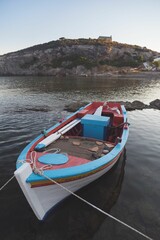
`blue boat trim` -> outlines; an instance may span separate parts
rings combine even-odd
[[[63,178],[67,178],[84,174],[94,171],[103,166],[113,161],[123,149],[126,143],[128,137],[128,133],[129,133],[128,129],[124,129],[121,143],[118,143],[113,149],[113,150],[106,155],[98,159],[82,165],[78,166],[71,167],[63,169],[49,170],[44,171],[46,176],[47,176],[50,178],[56,179]],[[45,177],[37,175],[33,173],[25,180],[29,183],[42,181],[47,179]]]
[[[129,128],[125,128],[127,129],[123,129],[122,140],[122,141],[115,146],[108,154],[98,159],[82,165],[78,166],[71,167],[63,169],[49,170],[45,170],[45,175],[49,177],[50,178],[56,179],[63,178],[67,178],[84,174],[94,171],[113,161],[123,149],[126,143],[129,133]],[[32,145],[36,143],[39,139],[43,137],[42,133],[29,144],[26,146],[17,159],[16,168],[18,168],[24,163],[20,162],[21,160],[25,160],[28,152]],[[37,175],[33,173],[27,178],[26,182],[30,183],[35,182],[46,180],[46,178],[42,176]],[[69,115],[63,122],[64,122],[71,117],[75,115],[81,110],[82,110],[91,104],[90,102],[89,104],[83,107],[78,110],[73,114]],[[122,106],[121,105],[124,118],[124,122],[128,121],[127,120],[127,117],[126,110],[124,106]],[[53,130],[62,123],[57,123],[52,127],[47,130],[47,134],[48,133]]]
[[[47,145],[40,143],[42,144],[38,144],[35,148],[35,150],[41,150],[45,148],[46,146]]]
[[[53,130],[67,120],[78,113],[81,109],[82,110],[88,106],[92,104],[90,103],[85,106],[80,108],[75,112],[66,117],[62,122],[56,124],[47,130],[45,131],[48,133]]]
[[[16,165],[16,169],[17,169],[24,163],[22,162],[20,161],[26,160],[27,156],[27,154],[29,150],[32,146],[34,144],[44,136],[45,135],[41,134],[30,143],[26,146],[20,154],[17,160]],[[92,104],[90,103],[86,105],[87,106],[82,107],[75,112],[76,113],[71,114],[65,118],[63,122],[64,122],[71,117],[75,115],[81,110],[82,110],[88,106]],[[45,131],[48,133],[53,130],[61,124],[63,123],[58,123],[56,124],[47,130]]]
[[[40,135],[36,138],[30,143],[26,146],[20,154],[17,160],[16,165],[17,170],[23,163],[19,161],[26,160],[26,157],[29,150],[32,146],[34,143],[35,145],[35,141],[36,143],[43,135],[42,134]]]

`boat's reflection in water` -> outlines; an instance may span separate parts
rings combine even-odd
[[[71,196],[61,204],[58,209],[54,212],[50,213],[43,226],[47,230],[49,230],[48,234],[52,235],[53,239],[91,239],[98,230],[103,222],[106,218],[106,216],[100,212],[83,202],[73,196]],[[111,208],[116,202],[119,196],[124,176],[124,172],[126,157],[126,148],[121,155],[121,156],[116,164],[110,171],[100,178],[77,192],[77,196],[78,195],[100,208],[106,212],[110,212]]]
[[[2,199],[1,197],[1,207],[4,209],[1,213],[1,238],[6,240],[10,239],[15,240],[21,239],[48,240],[89,240],[94,238],[94,240],[108,238],[108,234],[113,234],[114,232],[115,221],[111,220],[103,214],[80,200],[72,196],[60,203],[55,212],[51,211],[45,221],[38,221],[36,217],[31,210],[19,188],[17,188],[16,181],[12,181],[5,192]],[[126,152],[125,149],[120,158],[114,167],[102,177],[77,192],[77,194],[93,204],[107,212],[109,212],[118,199],[120,193],[124,175],[124,171],[126,156]],[[101,238],[97,237],[97,233],[104,236]],[[104,231],[102,229],[104,222],[106,227]],[[8,199],[12,199],[12,201],[8,201]],[[108,239],[113,239],[112,237]]]

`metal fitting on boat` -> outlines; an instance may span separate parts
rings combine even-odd
[[[45,129],[40,132],[45,136],[43,137],[47,137],[47,131]]]
[[[123,138],[117,137],[116,142],[116,144],[121,143],[122,139]]]

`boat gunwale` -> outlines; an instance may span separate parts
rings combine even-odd
[[[84,164],[79,166],[74,166],[66,168],[59,169],[53,170],[44,170],[46,176],[52,179],[62,179],[77,176],[89,174],[93,174],[99,170],[97,169],[105,168],[105,164],[107,168],[108,163],[109,164],[121,153],[126,143],[128,136],[129,132],[129,128],[123,128],[122,138],[121,142],[117,143],[113,149],[107,154],[93,161]],[[17,168],[18,168],[24,163],[18,163],[18,160],[26,158],[27,154],[30,149],[43,135],[41,134],[29,144],[27,145],[21,153],[17,161]],[[43,176],[37,175],[33,173],[27,178],[26,182],[29,183],[38,182],[46,180],[47,179]],[[91,104],[91,103],[81,108],[73,114],[69,115],[65,120],[64,122],[78,113],[79,111],[84,109]],[[121,105],[122,112],[124,117],[124,124],[127,120],[127,116],[125,106]],[[53,130],[62,123],[57,123],[52,127],[47,130],[47,132],[49,132]]]
[[[104,156],[93,161],[88,162],[78,166],[74,166],[66,168],[59,169],[53,170],[46,170],[44,171],[46,176],[52,179],[52,178],[57,180],[59,179],[72,177],[77,176],[81,176],[82,174],[86,175],[85,174],[93,173],[100,168],[103,168],[106,164],[106,166],[112,162],[122,151],[124,147],[128,137],[128,132],[126,129],[125,132],[126,133],[122,138],[122,142],[117,144],[109,153]],[[29,183],[41,181],[45,180],[47,179],[43,176],[37,175],[33,173],[25,180]]]
[[[36,145],[44,136],[45,135],[41,134],[34,139],[26,146],[25,147],[20,154],[16,162],[16,169],[18,169],[23,163],[24,162],[20,162],[27,159],[27,155],[29,151],[33,146],[34,145]],[[49,133],[58,127],[63,123],[67,121],[67,120],[75,115],[75,117],[77,113],[82,110],[91,105],[93,103],[90,103],[85,106],[80,108],[75,112],[66,117],[63,121],[64,122],[59,122],[54,125],[48,129],[47,128],[46,133]]]

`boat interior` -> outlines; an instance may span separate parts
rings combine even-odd
[[[33,146],[36,153],[36,161],[37,167],[42,168],[47,165],[51,169],[67,168],[68,167],[84,164],[97,159],[109,153],[121,138],[123,130],[124,124],[124,117],[122,111],[121,105],[117,103],[108,103],[96,102],[89,105],[85,108],[79,111],[74,115],[73,115],[65,121],[61,123],[58,127],[54,129],[46,136],[39,142],[37,146]],[[31,158],[32,151],[30,151],[28,158]]]

